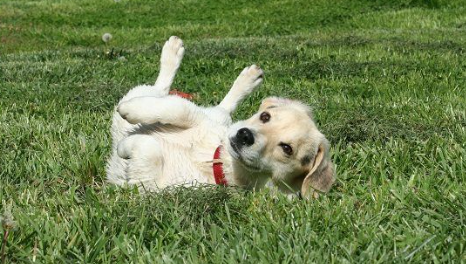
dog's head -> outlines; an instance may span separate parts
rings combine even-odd
[[[268,174],[274,183],[281,191],[288,193],[300,191],[304,197],[318,196],[318,192],[327,192],[335,181],[333,165],[328,155],[329,144],[325,137],[317,128],[313,120],[310,108],[297,101],[280,98],[272,97],[264,100],[261,105],[258,112],[249,119],[235,123],[230,129],[228,134],[229,140],[228,151],[235,161],[239,163],[249,170]]]

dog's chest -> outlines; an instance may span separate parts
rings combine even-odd
[[[212,163],[215,150],[221,145],[225,138],[227,127],[218,124],[210,123],[185,130],[169,133],[160,133],[156,134],[162,139],[164,162],[163,167],[163,185],[169,186],[183,184],[208,183],[215,183],[213,176]]]

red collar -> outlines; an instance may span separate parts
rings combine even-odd
[[[214,154],[213,172],[216,184],[220,185],[227,186],[227,182],[223,171],[223,164],[224,163],[220,162],[220,154],[222,147],[222,145],[220,145],[216,150]]]

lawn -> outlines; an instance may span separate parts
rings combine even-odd
[[[185,0],[178,1],[112,0],[93,1],[49,0],[1,0],[0,8],[0,212],[11,210],[16,225],[9,232],[3,255],[5,263],[145,263],[215,263],[236,262],[257,263],[466,262],[466,6],[463,0],[403,0],[381,1],[358,0],[215,1]],[[241,105],[234,118],[242,119],[255,112],[262,98],[273,95],[300,99],[313,107],[317,124],[332,144],[331,152],[338,178],[330,193],[313,201],[289,200],[281,196],[275,197],[266,191],[248,192],[239,189],[206,186],[195,190],[181,188],[143,197],[135,190],[118,188],[105,183],[105,165],[110,149],[109,126],[114,105],[126,91],[137,84],[154,82],[158,69],[158,60],[163,43],[170,35],[178,35],[185,41],[186,55],[174,85],[179,90],[197,94],[196,103],[207,105],[219,103],[242,68],[256,62],[265,70],[266,77],[263,85]],[[103,43],[101,36],[107,32],[114,36],[109,43]]]

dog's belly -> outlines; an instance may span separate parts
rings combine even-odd
[[[170,186],[204,184],[214,184],[212,164],[214,153],[217,148],[226,138],[228,123],[221,123],[216,120],[208,118],[203,122],[192,128],[185,129],[169,125],[154,124],[150,125],[130,125],[116,113],[114,117],[112,128],[113,144],[113,150],[107,165],[107,181],[120,185],[132,184],[140,186],[142,190],[156,191]],[[152,154],[148,156],[142,151],[133,159],[123,160],[117,153],[117,147],[120,141],[129,136],[138,134],[149,135],[158,142],[152,146],[146,146],[140,149],[145,151],[149,149]],[[160,154],[155,155],[151,148],[160,149]]]

